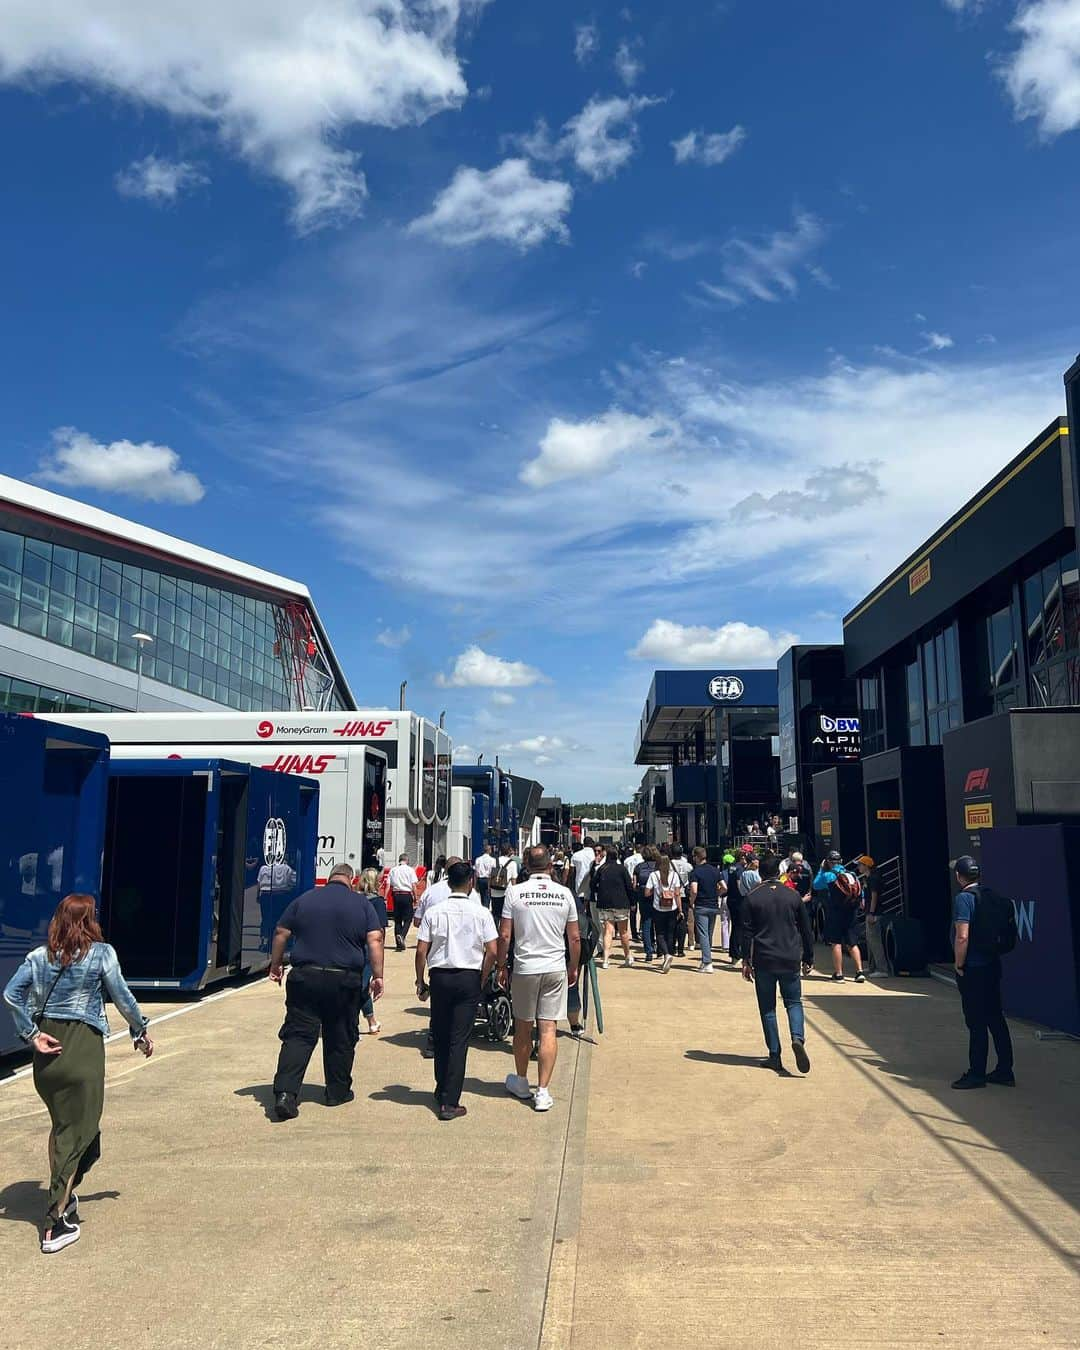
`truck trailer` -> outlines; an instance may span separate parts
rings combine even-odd
[[[435,857],[446,851],[450,811],[450,738],[444,730],[408,711],[369,710],[341,712],[264,713],[256,712],[78,714],[52,719],[106,734],[116,758],[220,757],[317,779],[321,783],[317,878],[323,881],[334,863],[346,862],[355,867],[381,867],[405,852],[413,862],[430,867]]]

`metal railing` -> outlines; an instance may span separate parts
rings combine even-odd
[[[904,891],[901,858],[897,856],[876,865],[879,898],[877,911],[880,916],[898,916],[904,912]]]

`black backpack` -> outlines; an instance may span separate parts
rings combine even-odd
[[[1011,952],[1017,946],[1018,934],[1015,907],[1012,900],[983,885],[974,888],[975,904],[969,935],[969,943],[971,950],[987,960],[994,960]]]

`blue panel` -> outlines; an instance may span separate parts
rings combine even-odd
[[[292,899],[315,884],[318,800],[318,786],[312,780],[252,767],[249,782],[244,882],[244,916],[241,970],[256,971],[267,968],[272,934],[281,914]]]
[[[27,953],[45,940],[49,921],[60,899],[73,892],[88,893],[100,902],[101,864],[108,780],[108,742],[103,736],[21,716],[0,714],[0,987],[5,984]],[[0,1004],[0,1055],[22,1048],[5,1007]]]
[[[776,668],[748,670],[725,668],[710,670],[656,671],[650,698],[649,716],[660,706],[701,707],[778,706],[778,674]],[[737,680],[743,687],[742,692],[733,697],[715,698],[709,693],[710,684],[717,678]],[[737,686],[727,685],[724,692],[732,692]]]

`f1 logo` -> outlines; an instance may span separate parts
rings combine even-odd
[[[990,768],[985,768],[969,770],[965,782],[964,793],[987,791],[990,779]]]

